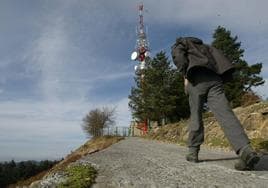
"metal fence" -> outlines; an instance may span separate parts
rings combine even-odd
[[[119,136],[125,136],[123,137],[130,136],[130,131],[129,127],[107,127],[109,128],[104,128],[103,131],[103,135]]]
[[[95,129],[91,130],[92,136],[103,136],[107,135],[114,136],[121,136],[125,137],[130,136],[130,128],[128,127],[120,127],[114,126],[116,127],[111,127],[100,129]]]

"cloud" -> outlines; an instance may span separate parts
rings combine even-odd
[[[113,55],[113,48],[110,48],[109,46],[117,41],[118,37],[118,30],[113,27],[118,26],[118,22],[115,26],[110,20],[110,15],[106,11],[107,6],[103,7],[99,2],[91,3],[80,2],[76,3],[68,3],[62,8],[57,7],[49,11],[49,14],[45,15],[46,25],[42,26],[40,30],[40,35],[32,43],[29,47],[25,56],[25,61],[29,62],[26,68],[28,72],[39,72],[39,79],[38,88],[34,88],[43,96],[43,99],[49,101],[62,100],[67,100],[77,98],[88,98],[89,91],[94,89],[96,85],[99,81],[110,81],[118,79],[122,79],[133,76],[133,71],[122,59],[114,58],[118,55]],[[110,32],[102,32],[107,30]],[[115,48],[118,46],[112,46]]]
[[[100,101],[94,101],[90,100],[91,91],[102,83],[110,84],[119,80],[129,79],[133,76],[133,72],[128,69],[133,68],[121,60],[116,60],[109,58],[109,52],[104,56],[97,51],[101,48],[98,41],[103,39],[101,34],[97,39],[99,33],[109,27],[105,23],[96,21],[93,15],[100,15],[99,8],[89,11],[75,3],[70,4],[68,3],[61,7],[61,3],[55,5],[52,9],[45,8],[46,14],[42,14],[43,17],[39,20],[42,24],[38,25],[39,34],[30,38],[21,55],[19,55],[23,62],[18,65],[24,68],[18,72],[24,77],[30,76],[36,83],[30,89],[39,96],[39,100],[32,98],[24,98],[18,93],[16,99],[0,101],[0,109],[1,129],[0,138],[1,142],[0,146],[2,153],[0,160],[21,159],[37,159],[61,157],[65,156],[71,150],[80,145],[87,139],[81,128],[82,118],[91,110],[95,108],[101,108],[104,106],[118,106],[117,113],[117,126],[128,126],[130,121],[130,115],[128,109],[127,99],[121,98],[111,101],[107,91],[107,96]],[[9,61],[1,66],[7,70],[4,72],[10,72],[11,65],[15,65],[11,55]],[[112,43],[111,39],[118,34],[115,30],[109,33],[106,43],[100,44],[104,46],[109,43]],[[73,9],[72,5],[79,9],[87,15],[86,17],[79,15],[79,12],[72,12],[77,15],[74,19],[71,13]],[[10,84],[5,81],[7,76],[0,77],[3,84]],[[21,86],[25,86],[26,82],[21,82]],[[93,9],[88,3],[87,8]],[[88,16],[88,12],[93,13]],[[14,155],[14,151],[19,154]]]
[[[108,103],[104,101],[101,103],[87,103],[84,101],[70,101],[63,103],[59,101],[57,102],[54,101],[49,103],[45,102],[13,101],[0,102],[0,116],[1,122],[0,145],[1,151],[0,160],[11,160],[12,158],[16,160],[31,159],[52,159],[64,157],[68,153],[76,148],[86,141],[86,136],[81,127],[83,117],[91,110],[97,108],[101,108],[105,106],[111,108],[116,107],[116,126],[129,126],[131,120],[130,117],[130,113],[128,110],[128,98],[124,98],[117,101]],[[13,154],[15,150],[17,154]]]
[[[245,32],[249,32],[253,30],[256,32],[262,32],[267,30],[268,25],[266,9],[268,2],[264,0],[252,1],[248,0],[244,1],[220,0],[189,1],[179,0],[168,0],[164,1],[158,0],[144,0],[143,2],[145,11],[144,15],[148,25],[155,23],[164,24],[174,24],[177,26],[188,25],[206,27],[212,25],[217,25],[221,24],[231,26]],[[105,8],[110,7],[118,13],[118,17],[129,22],[134,22],[138,20],[137,16],[138,12],[138,5],[141,1],[135,1],[127,2],[123,0],[116,0],[112,2],[100,1],[96,4],[98,4]],[[114,17],[109,18],[113,19]]]
[[[44,120],[40,120],[17,118],[1,118],[1,127],[0,140],[1,142],[0,146],[1,150],[0,160],[9,160],[13,159],[18,160],[27,160],[54,159],[63,157],[71,151],[75,149],[80,145],[86,141],[85,136],[81,130],[79,122],[72,121],[55,120],[51,119]]]
[[[194,1],[172,0],[168,0],[166,1],[144,0],[145,9],[148,9],[148,16],[146,15],[147,19],[154,22],[169,23],[180,25],[188,24],[202,26],[225,24],[231,25],[233,27],[241,29],[239,30],[247,29],[243,32],[249,32],[256,29],[251,27],[257,26],[259,31],[263,31],[262,29],[266,30],[268,26],[266,7],[268,6],[268,2],[264,0],[255,1],[245,0],[247,1],[216,0]],[[120,6],[121,1],[116,1],[118,2],[117,6],[121,7]],[[129,4],[125,4],[125,6],[129,6]]]
[[[44,102],[22,101],[7,101],[0,103],[1,108],[0,109],[1,128],[0,139],[1,143],[0,145],[1,151],[0,160],[11,160],[12,158],[18,160],[34,159],[38,160],[43,159],[53,159],[63,157],[72,150],[76,148],[86,140],[86,137],[81,128],[81,119],[91,105],[83,103],[80,103],[76,101],[65,103],[57,103],[53,102],[49,103]]]
[[[122,0],[106,1],[84,0],[72,1],[59,0],[55,1],[32,1],[31,6],[20,3],[0,3],[0,21],[4,29],[0,31],[0,39],[5,46],[0,46],[0,71],[0,111],[1,127],[0,140],[4,142],[0,144],[1,151],[9,145],[13,151],[17,150],[20,146],[25,149],[23,156],[27,158],[26,150],[27,144],[31,147],[36,149],[35,156],[49,156],[41,151],[43,147],[55,154],[59,151],[57,156],[61,155],[72,147],[78,146],[85,138],[80,126],[83,116],[91,109],[104,106],[117,107],[117,122],[119,126],[128,126],[131,119],[127,96],[132,83],[134,63],[130,63],[129,56],[134,47],[136,38],[135,27],[138,21],[137,5],[141,1],[128,1]],[[268,39],[268,15],[266,11],[267,1],[223,1],[217,0],[195,1],[169,0],[165,1],[155,0],[144,0],[145,10],[144,15],[145,22],[149,29],[149,35],[152,51],[156,52],[163,48],[168,51],[172,41],[180,34],[187,35],[197,35],[207,42],[212,40],[211,34],[218,25],[222,25],[231,30],[233,35],[238,35],[240,41],[245,49],[245,57],[250,63],[263,62],[263,77],[267,78],[267,59],[266,55]],[[259,88],[259,92],[266,93],[267,84]],[[12,154],[6,148],[5,153]]]
[[[256,93],[262,97],[262,99],[266,100],[268,97],[268,78],[264,78],[265,81],[264,85],[253,88],[253,91],[258,92]]]
[[[40,71],[40,88],[41,92],[46,100],[54,100],[60,97],[62,90],[61,85],[60,87],[59,82],[66,77],[65,72],[66,63],[68,66],[68,60],[66,60],[65,55],[68,51],[70,46],[68,38],[64,30],[64,22],[63,17],[59,14],[55,13],[49,16],[51,21],[44,27],[42,32],[39,38],[35,40],[32,47],[29,52],[31,60],[31,64],[27,66],[29,66],[36,71]]]
[[[117,125],[121,127],[129,127],[130,125],[130,123],[132,119],[131,120],[131,115],[128,105],[129,100],[128,98],[124,98],[122,99],[115,104],[116,109]]]

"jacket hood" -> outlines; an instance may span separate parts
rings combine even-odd
[[[175,46],[179,44],[185,45],[189,42],[197,44],[203,44],[203,41],[202,40],[195,37],[180,37],[176,39],[176,43],[172,46]]]
[[[203,41],[200,39],[193,37],[185,37],[185,39],[194,43],[199,44],[203,44]]]

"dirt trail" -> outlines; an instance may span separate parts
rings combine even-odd
[[[104,150],[87,156],[76,162],[90,162],[98,169],[99,173],[93,188],[112,188],[125,187],[149,188],[153,187],[158,188],[170,187],[168,188],[183,187],[249,187],[268,188],[268,155],[262,156],[261,160],[258,164],[255,171],[249,171],[243,172],[237,171],[232,167],[237,159],[235,154],[219,151],[215,151],[204,149],[201,150],[200,157],[201,162],[196,164],[185,161],[185,155],[187,151],[187,147],[183,147],[173,144],[161,143],[161,142],[131,137],[117,143]]]

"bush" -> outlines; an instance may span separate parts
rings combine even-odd
[[[251,140],[252,145],[254,148],[255,149],[258,151],[262,150],[267,151],[268,151],[268,140],[267,140],[260,138],[255,138]]]
[[[95,177],[96,179],[97,172],[92,166],[86,165],[72,165],[74,166],[70,166],[66,169],[67,177],[67,181],[64,182],[57,186],[59,188],[66,188],[64,187],[73,188],[85,188],[90,187],[95,181]]]

